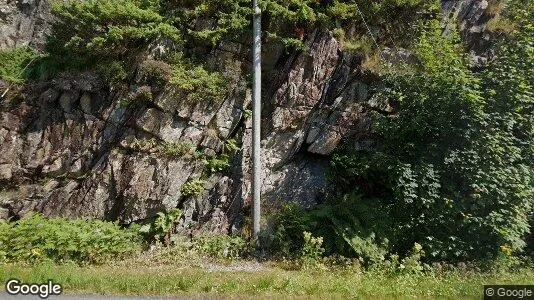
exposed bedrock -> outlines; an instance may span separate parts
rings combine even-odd
[[[112,90],[97,76],[91,73],[64,76],[51,81],[18,88],[0,81],[0,95],[6,91],[0,107],[0,219],[19,218],[32,211],[38,211],[47,216],[81,217],[98,218],[128,223],[153,217],[157,212],[176,207],[185,212],[178,229],[187,234],[206,231],[225,233],[239,227],[244,212],[251,199],[250,182],[250,158],[251,124],[245,112],[250,103],[250,93],[244,74],[249,68],[241,62],[250,53],[240,44],[226,43],[211,52],[206,59],[207,63],[217,65],[231,80],[227,98],[214,102],[189,102],[170,85],[156,92],[149,106],[133,107],[124,104],[124,90]],[[328,182],[325,176],[331,154],[341,145],[364,148],[373,147],[370,110],[391,111],[389,104],[370,100],[369,88],[374,79],[372,74],[362,71],[360,56],[343,52],[339,43],[330,32],[316,31],[307,38],[305,51],[288,56],[280,49],[267,44],[264,48],[264,102],[262,122],[263,168],[263,198],[265,202],[292,201],[311,206],[323,200],[328,191]],[[48,4],[45,0],[19,1],[0,0],[0,50],[29,44],[41,48],[50,16]],[[483,1],[465,1],[455,7],[464,38],[473,45],[475,56],[482,55],[478,26],[483,26]],[[229,140],[235,140],[242,150],[230,155],[230,168],[221,172],[206,172],[203,160],[229,153],[224,144]],[[192,153],[177,156],[164,155],[161,146],[186,142],[203,153],[203,159]],[[197,195],[182,195],[184,184],[202,177],[204,192]],[[137,77],[132,79],[130,90],[135,90]],[[444,1],[444,10],[451,7],[449,1]]]

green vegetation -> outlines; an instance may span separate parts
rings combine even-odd
[[[274,229],[274,233],[265,233],[261,238],[261,244],[263,245],[272,252],[284,257],[291,258],[298,258],[298,254],[302,253],[302,249],[304,245],[304,239],[303,232],[309,230],[309,225],[310,221],[309,217],[302,208],[295,204],[288,203],[283,205],[279,211],[271,216],[271,225]]]
[[[267,35],[271,40],[278,41],[287,46],[298,49],[303,49],[302,40],[309,30],[318,26],[338,31],[353,26],[360,34],[366,34],[367,30],[362,21],[362,15],[368,25],[377,29],[376,35],[379,43],[388,45],[394,40],[397,45],[408,46],[411,39],[417,33],[411,30],[411,25],[416,24],[421,20],[435,17],[439,11],[439,1],[399,0],[372,2],[362,0],[340,1],[323,1],[305,0],[293,1],[268,0],[261,2],[268,21],[266,27]]]
[[[85,267],[81,268],[70,265],[0,265],[0,280],[5,282],[9,278],[18,278],[26,282],[45,282],[50,279],[62,284],[66,294],[139,295],[153,296],[158,295],[183,295],[233,297],[245,297],[260,296],[276,298],[298,297],[323,299],[352,298],[387,299],[400,297],[481,299],[484,284],[531,284],[534,273],[531,269],[519,269],[511,273],[483,273],[467,271],[460,269],[425,274],[408,274],[400,276],[389,276],[376,271],[362,272],[357,269],[347,270],[324,270],[288,271],[271,267],[255,272],[217,271],[209,271],[196,268],[184,268],[162,261],[154,260],[149,264],[150,268],[140,268],[144,261],[128,260],[112,266]]]
[[[332,178],[345,194],[334,199],[312,215],[322,222],[327,215],[331,229],[318,228],[319,236],[340,237],[331,241],[325,240],[327,250],[337,253],[349,254],[342,248],[349,245],[355,255],[374,260],[372,253],[386,253],[406,255],[416,242],[423,246],[426,260],[465,260],[489,258],[520,253],[526,247],[524,239],[530,229],[529,222],[533,207],[534,183],[532,176],[534,168],[532,143],[534,139],[533,121],[534,83],[529,72],[534,63],[533,46],[532,14],[524,6],[514,14],[521,19],[513,21],[522,28],[514,36],[503,39],[497,46],[498,59],[479,72],[471,71],[461,52],[461,47],[454,36],[443,37],[437,23],[431,23],[413,48],[419,64],[410,72],[393,72],[384,79],[385,88],[374,95],[400,106],[394,117],[376,113],[376,132],[380,139],[380,146],[376,152],[340,152],[332,158]],[[346,242],[339,246],[341,236]],[[351,213],[345,213],[347,207],[351,207]],[[356,245],[350,241],[357,239]]]
[[[205,166],[208,173],[211,174],[224,171],[227,170],[230,166],[229,156],[224,154],[215,157],[207,159],[206,160],[205,158],[203,162]]]
[[[52,10],[56,18],[46,48],[46,53],[34,64],[33,79],[43,79],[63,71],[96,69],[113,84],[120,82],[136,69],[140,57],[145,56],[150,45],[161,42],[171,45],[170,50],[165,56],[183,55],[189,59],[208,51],[222,41],[248,38],[252,12],[249,1],[239,0],[213,1],[198,0],[183,2],[160,0],[150,1],[128,0],[94,0],[70,1],[54,1]],[[266,37],[273,42],[278,42],[290,48],[303,49],[303,40],[309,29],[318,26],[340,30],[353,26],[364,41],[366,30],[361,21],[362,13],[369,25],[379,29],[376,35],[380,45],[388,45],[395,36],[397,45],[406,46],[404,42],[412,40],[408,36],[415,36],[416,32],[410,28],[416,23],[436,16],[439,10],[439,1],[399,0],[370,3],[362,0],[321,2],[312,0],[301,0],[288,2],[279,0],[266,0],[261,2],[265,16],[264,28]],[[208,70],[201,64],[184,61],[173,65],[172,79],[167,71],[160,82],[170,82],[184,89],[190,101],[197,101],[204,94],[208,101],[220,101],[225,88],[225,79],[215,70]],[[9,69],[9,73],[1,75],[20,81],[21,66],[0,65],[0,69]],[[27,49],[21,49],[15,55],[23,61],[28,57]],[[160,69],[164,62],[158,61],[152,70],[168,70],[168,66]],[[211,20],[203,25],[198,20]],[[198,53],[191,54],[190,49],[195,49]],[[361,44],[357,40],[351,44]]]
[[[373,97],[381,101],[387,101],[398,108],[394,115],[376,111],[374,115],[375,132],[379,145],[373,152],[342,149],[332,157],[329,177],[338,189],[321,205],[308,211],[293,205],[286,205],[270,218],[272,232],[265,232],[263,245],[274,255],[299,259],[307,246],[302,236],[304,231],[323,238],[322,246],[326,255],[339,255],[358,258],[366,266],[411,265],[419,269],[426,263],[438,261],[475,261],[511,259],[515,256],[528,255],[527,237],[531,229],[534,204],[534,123],[534,82],[530,72],[534,65],[534,30],[532,26],[534,5],[511,1],[506,16],[518,29],[513,35],[501,37],[494,47],[498,58],[483,68],[473,71],[469,65],[456,35],[443,36],[437,21],[428,22],[412,47],[416,64],[389,70],[375,89]]]
[[[235,139],[228,139],[230,140],[226,140],[224,144],[224,150],[230,153],[236,153],[241,150],[241,147],[240,147]]]
[[[266,43],[282,43],[288,51],[305,51],[303,40],[317,27],[331,29],[346,51],[363,53],[367,60],[362,67],[375,72],[381,55],[362,21],[362,15],[372,30],[378,45],[409,48],[412,63],[390,67],[373,87],[372,97],[396,108],[393,114],[373,107],[375,150],[340,149],[332,156],[329,174],[334,190],[321,205],[309,210],[288,203],[269,218],[267,230],[262,233],[258,250],[240,236],[203,236],[190,239],[173,235],[182,213],[177,209],[162,213],[142,226],[122,229],[116,224],[97,221],[54,219],[48,221],[37,215],[9,224],[0,224],[0,259],[7,262],[103,263],[134,254],[142,247],[141,235],[166,257],[145,258],[155,253],[147,251],[123,265],[83,268],[67,265],[36,265],[27,271],[11,263],[0,269],[0,278],[17,276],[30,281],[53,278],[73,291],[160,294],[191,293],[261,295],[301,295],[350,297],[411,295],[420,296],[480,296],[482,283],[531,283],[532,267],[523,265],[520,257],[530,255],[528,235],[534,222],[534,76],[534,1],[509,0],[506,7],[492,1],[488,14],[500,16],[489,28],[497,37],[494,44],[495,58],[483,67],[472,68],[457,34],[444,35],[437,19],[438,1],[407,0],[367,1],[262,0]],[[57,18],[44,56],[24,47],[0,54],[0,77],[12,83],[22,83],[31,78],[44,78],[59,71],[94,69],[113,85],[125,85],[127,78],[135,78],[137,86],[131,87],[123,105],[146,105],[168,84],[174,86],[184,103],[215,105],[227,98],[229,79],[199,59],[223,41],[248,40],[251,13],[249,0],[206,1],[89,0],[58,2],[53,7]],[[225,142],[222,154],[204,153],[187,143],[163,143],[153,140],[134,142],[132,148],[176,159],[192,153],[204,165],[201,178],[188,181],[181,188],[182,198],[194,198],[205,193],[206,177],[230,168],[230,154],[240,151],[234,139]],[[209,273],[189,268],[182,274],[158,269],[134,270],[129,265],[167,263],[176,264],[178,259],[235,259],[249,256],[257,250],[285,269],[307,269],[309,273],[284,271],[277,267],[251,275]],[[149,47],[163,41],[170,51],[146,60]],[[468,268],[450,267],[459,262],[471,262]],[[246,119],[251,113],[243,110]]]
[[[35,61],[39,56],[35,51],[28,47],[22,47],[7,51],[0,51],[0,78],[9,82],[19,84],[24,82],[32,68],[30,67]]]
[[[103,76],[104,79],[112,84],[117,84],[122,82],[126,79],[128,75],[122,63],[117,61],[110,61],[112,62],[102,63],[96,67],[96,71]]]
[[[181,189],[181,193],[183,197],[193,197],[198,196],[204,193],[204,186],[205,182],[204,181],[199,179],[195,179],[187,182],[183,185]]]
[[[201,65],[194,65],[186,61],[182,60],[173,64],[172,74],[169,83],[179,88],[184,98],[186,103],[195,103],[201,100],[206,101],[211,104],[216,104],[225,100],[228,89],[228,81],[219,72],[213,71],[209,71]]]
[[[326,251],[322,247],[323,241],[323,237],[313,237],[311,233],[304,231],[303,236],[304,240],[300,255],[300,265],[305,269],[310,267],[313,268],[319,265],[323,257],[324,251]]]
[[[176,159],[179,158],[183,157],[188,154],[191,154],[194,149],[194,147],[190,142],[184,141],[186,142],[169,143],[165,143],[161,145],[156,148],[158,152],[163,154],[168,157]]]
[[[192,143],[188,141],[172,142],[159,142],[155,139],[135,139],[128,147],[135,150],[145,152],[154,153],[160,156],[165,157],[169,159],[178,159],[190,156],[194,154],[195,147]]]
[[[221,259],[237,259],[250,256],[253,249],[248,242],[239,236],[217,235],[203,235],[205,236],[194,237],[191,248],[198,253],[209,257]]]
[[[180,210],[172,210],[158,216],[148,231],[135,225],[129,229],[122,229],[111,223],[84,220],[74,221],[56,219],[48,220],[36,215],[15,223],[0,225],[0,245],[5,258],[0,264],[0,279],[17,278],[25,282],[44,282],[50,279],[61,284],[67,294],[137,295],[172,295],[265,296],[274,297],[303,296],[323,298],[341,297],[345,298],[410,296],[419,297],[480,297],[483,284],[528,284],[534,274],[531,265],[525,262],[508,260],[505,264],[494,262],[481,271],[475,264],[463,264],[453,265],[440,263],[429,266],[420,262],[424,254],[420,245],[415,245],[409,256],[401,260],[393,256],[391,261],[365,268],[359,259],[350,259],[337,256],[323,258],[322,239],[313,237],[308,231],[302,234],[303,246],[298,260],[273,261],[261,263],[239,259],[253,254],[254,248],[242,238],[233,236],[197,236],[190,240],[185,237],[168,236],[181,214]],[[136,251],[140,248],[139,231],[157,232],[159,238],[169,241],[168,247],[157,246],[142,252]],[[106,261],[100,265],[86,266],[75,263],[94,263]],[[6,239],[17,243],[5,244]],[[236,270],[251,270],[246,272]]]
[[[156,218],[153,223],[148,223],[142,226],[139,230],[140,233],[144,235],[145,239],[150,242],[155,241],[158,243],[162,242],[166,246],[170,246],[172,234],[175,230],[178,222],[182,214],[182,211],[178,209],[172,209],[167,212],[159,212]]]
[[[52,8],[57,20],[52,29],[52,33],[47,45],[48,52],[59,57],[63,55],[74,61],[70,61],[71,64],[81,63],[86,65],[91,63],[91,59],[98,61],[106,60],[123,59],[132,54],[141,52],[152,41],[162,38],[167,38],[176,42],[180,42],[181,38],[179,30],[165,22],[164,18],[150,6],[135,0],[89,0],[85,1],[77,1],[55,2]]]
[[[140,250],[140,239],[135,228],[123,230],[117,224],[95,220],[68,220],[59,218],[53,219],[46,219],[39,215],[33,215],[9,224],[0,222],[0,261],[22,261],[37,262],[50,260],[56,262],[72,261],[78,263],[103,263],[112,259],[119,259],[131,255]]]

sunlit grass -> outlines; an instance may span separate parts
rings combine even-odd
[[[381,299],[398,298],[480,298],[484,284],[533,284],[534,270],[525,269],[512,273],[491,274],[455,271],[441,274],[409,275],[387,275],[377,272],[317,270],[289,271],[271,266],[266,266],[260,270],[251,272],[221,271],[211,272],[198,267],[169,266],[143,267],[133,264],[125,264],[81,267],[73,264],[60,265],[50,264],[29,265],[19,264],[0,264],[0,280],[4,282],[9,278],[17,278],[25,282],[45,282],[50,279],[63,285],[64,291],[69,294],[134,295],[212,295],[227,297],[244,296],[279,297],[292,297],[299,296],[317,298],[377,298]]]

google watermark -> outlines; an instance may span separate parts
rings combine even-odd
[[[20,295],[29,295],[38,296],[42,299],[46,299],[52,296],[60,295],[63,290],[61,285],[53,282],[52,280],[48,280],[46,283],[38,284],[30,284],[24,283],[17,279],[9,279],[6,283],[5,288],[6,292],[11,295],[15,296]]]
[[[534,299],[534,285],[488,285],[484,287],[484,299]]]

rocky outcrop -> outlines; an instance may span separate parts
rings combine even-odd
[[[149,106],[127,107],[121,100],[125,92],[109,90],[98,77],[89,72],[31,86],[21,90],[0,82],[0,91],[9,90],[2,101],[0,125],[0,181],[4,195],[1,204],[3,214],[17,218],[31,211],[38,211],[47,216],[86,217],[116,220],[127,223],[152,217],[158,212],[174,207],[181,207],[185,210],[184,229],[197,230],[205,223],[213,230],[227,231],[229,222],[223,212],[227,212],[235,202],[231,202],[237,186],[225,173],[207,176],[204,193],[196,197],[182,197],[181,188],[186,182],[200,177],[204,169],[202,161],[189,154],[179,157],[169,157],[158,151],[156,145],[167,145],[186,141],[209,156],[222,151],[223,143],[240,120],[245,99],[242,84],[235,83],[229,97],[217,105],[183,103],[172,87],[160,93]]]
[[[38,49],[43,49],[46,34],[52,18],[50,11],[50,2],[46,0],[0,0],[0,50],[29,45]]]
[[[466,46],[470,51],[470,60],[476,65],[482,65],[492,58],[493,54],[490,47],[492,35],[487,29],[488,21],[493,17],[489,12],[491,6],[505,5],[499,1],[492,1],[491,3],[486,0],[444,0],[442,3],[442,9],[445,15],[444,23],[446,32],[456,25]]]
[[[271,92],[272,96],[268,97],[269,102],[264,110],[264,150],[263,161],[265,198],[269,201],[283,200],[299,202],[304,205],[309,206],[324,198],[327,182],[324,174],[328,165],[328,158],[344,138],[356,141],[363,140],[370,134],[370,123],[367,105],[368,87],[360,67],[361,57],[342,53],[339,43],[330,33],[318,31],[312,34],[308,41],[307,47],[309,51],[295,55],[289,59],[284,67],[279,70],[279,82]],[[250,162],[246,159],[242,169],[247,182]]]
[[[0,95],[5,92],[0,108],[0,218],[18,218],[33,210],[49,216],[82,217],[98,218],[129,223],[153,217],[157,212],[176,207],[185,211],[178,230],[190,234],[203,231],[226,232],[239,227],[245,207],[250,203],[250,159],[251,125],[245,111],[250,103],[250,93],[242,73],[248,69],[241,58],[250,54],[241,44],[227,43],[220,46],[206,57],[207,63],[215,66],[231,79],[227,97],[217,102],[189,102],[172,86],[157,89],[142,85],[142,73],[133,77],[131,85],[122,89],[111,90],[98,76],[88,73],[67,76],[23,88],[17,88],[0,81]],[[362,57],[341,51],[339,43],[329,32],[315,31],[308,36],[305,51],[287,56],[281,49],[268,45],[264,49],[265,86],[262,124],[263,168],[263,198],[265,202],[295,201],[309,207],[323,200],[328,192],[328,182],[325,176],[330,154],[342,145],[361,148],[373,148],[370,112],[374,110],[391,113],[389,105],[369,99],[369,87],[376,78],[361,69]],[[0,25],[0,49],[29,44],[42,45],[46,24],[38,20],[47,19],[48,3],[43,1],[8,1],[1,6],[0,17],[9,24]],[[477,12],[481,1],[465,1],[452,7],[468,29],[478,25],[480,17]],[[130,106],[123,100],[128,94],[145,88],[152,94],[153,99],[141,106]],[[230,154],[231,167],[221,171],[206,170],[204,161],[224,154]],[[189,143],[198,151],[174,155],[165,154],[161,146]],[[183,184],[202,177],[204,192],[197,195],[183,195]],[[241,145],[240,151],[230,153],[225,145],[230,139]],[[472,29],[461,31],[468,36]]]

